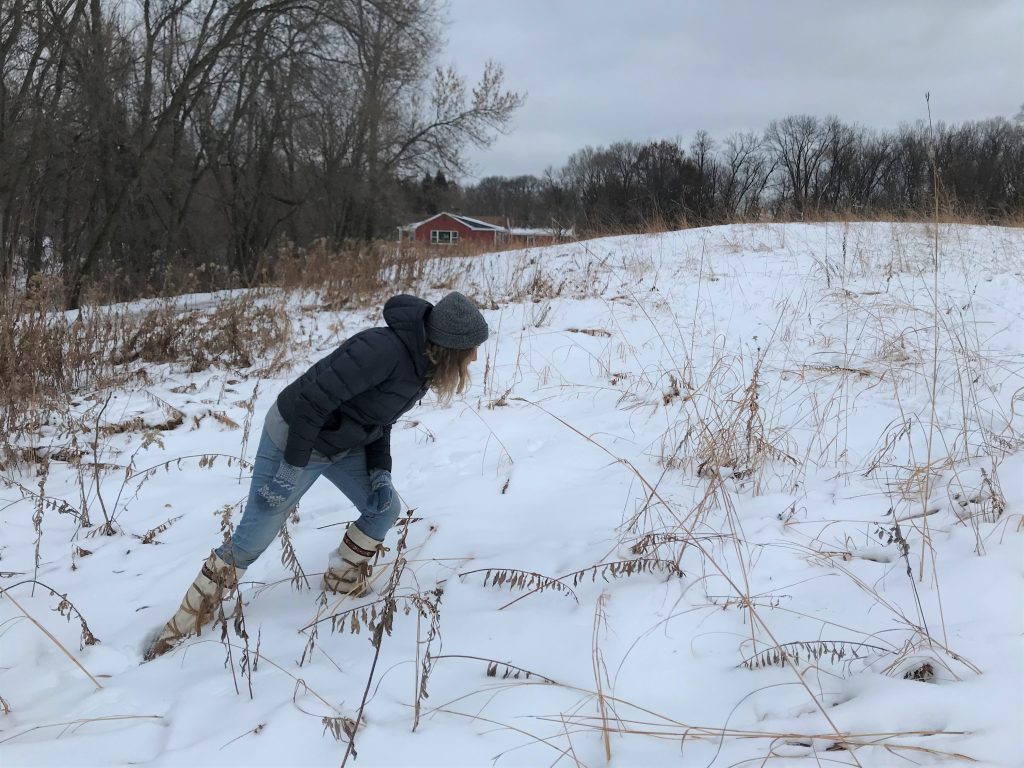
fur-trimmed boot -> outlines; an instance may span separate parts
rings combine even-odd
[[[199,635],[203,626],[213,619],[216,610],[223,598],[225,591],[231,591],[237,588],[239,580],[246,569],[234,567],[223,561],[215,552],[211,552],[193,583],[187,591],[177,611],[167,623],[145,654],[145,659],[150,660],[169,651],[182,640],[194,634]]]
[[[328,592],[360,597],[369,591],[368,581],[373,569],[369,562],[370,558],[386,551],[382,542],[366,535],[351,523],[340,545],[331,555],[328,568],[323,577],[323,589]]]

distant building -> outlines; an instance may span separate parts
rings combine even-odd
[[[497,245],[547,245],[574,237],[574,230],[570,228],[520,228],[504,226],[481,219],[446,212],[442,212],[425,220],[398,227],[399,242],[419,242],[434,245],[450,245],[468,241]]]

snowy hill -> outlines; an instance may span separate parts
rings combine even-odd
[[[293,332],[287,365],[267,377],[265,360],[243,369],[155,365],[132,386],[82,394],[74,408],[38,432],[50,462],[8,469],[0,503],[0,693],[11,712],[0,715],[1,765],[338,766],[347,749],[343,718],[354,718],[369,690],[355,745],[360,766],[906,765],[956,763],[968,757],[988,766],[1022,766],[1019,729],[1024,719],[1024,546],[1024,229],[921,225],[738,225],[614,238],[480,257],[426,281],[428,300],[457,287],[479,301],[492,329],[467,397],[441,409],[429,397],[394,430],[395,483],[413,517],[386,542],[392,549],[375,573],[375,593],[356,602],[319,601],[319,577],[354,510],[323,480],[306,496],[280,540],[247,572],[241,589],[246,642],[231,621],[150,663],[140,663],[144,638],[167,619],[226,522],[237,522],[263,414],[284,385],[348,334],[379,322],[379,308],[326,313],[302,297],[287,297]],[[389,596],[396,601],[392,631],[374,648],[372,627]],[[93,433],[68,434],[62,418],[94,424]],[[116,521],[114,536],[96,534],[105,514]],[[84,450],[78,462],[60,460],[72,442]],[[211,297],[188,297],[182,303],[212,308]],[[99,642],[84,644],[80,615]],[[84,508],[94,526],[78,526]]]

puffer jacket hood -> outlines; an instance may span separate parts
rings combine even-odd
[[[425,300],[408,294],[399,294],[389,299],[384,305],[383,316],[387,326],[394,330],[408,351],[416,367],[417,374],[424,375],[429,367],[429,361],[426,357],[426,338],[425,321],[433,305]]]

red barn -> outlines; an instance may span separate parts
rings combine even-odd
[[[469,241],[484,242],[490,244],[502,244],[508,240],[508,230],[500,226],[465,216],[443,212],[422,221],[399,227],[399,241],[415,241],[437,245],[446,245]]]
[[[549,244],[574,237],[574,230],[570,228],[519,228],[505,227],[479,219],[457,214],[442,212],[422,221],[398,227],[399,242],[414,241],[434,245],[450,245],[468,241],[497,245],[533,246]]]

